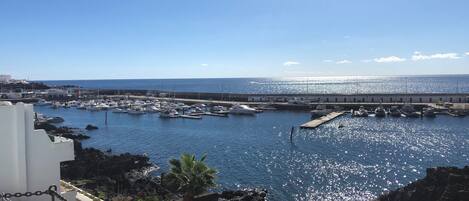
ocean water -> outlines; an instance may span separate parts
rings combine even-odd
[[[329,77],[276,78],[228,78],[206,79],[148,79],[126,80],[78,80],[56,81],[43,81],[51,85],[75,85],[86,88],[101,89],[132,89],[159,90],[183,92],[203,92],[236,93],[275,94],[282,93],[286,94],[305,93],[345,93],[349,94],[354,93],[457,93],[462,92],[469,93],[469,75],[436,75],[432,76],[351,76]]]
[[[61,116],[65,118],[64,125],[81,128],[91,123],[98,126],[99,130],[84,132],[93,138],[82,142],[87,147],[95,147],[105,150],[111,148],[114,153],[128,152],[141,154],[147,153],[153,162],[161,167],[162,172],[168,170],[167,160],[178,157],[182,153],[208,154],[208,163],[219,171],[218,179],[219,189],[259,187],[269,189],[269,200],[280,201],[327,200],[327,201],[356,200],[368,200],[375,197],[384,191],[394,189],[420,178],[424,177],[426,168],[437,166],[457,166],[462,167],[469,164],[469,118],[457,118],[446,116],[439,116],[435,119],[379,118],[353,118],[349,116],[342,116],[314,130],[297,130],[294,134],[293,141],[290,141],[290,128],[309,120],[309,114],[305,112],[281,111],[272,111],[261,113],[256,116],[205,117],[201,120],[179,119],[160,119],[156,113],[139,116],[109,113],[109,125],[104,125],[105,112],[92,112],[73,109],[52,109],[48,107],[35,107],[36,111],[51,116]],[[343,128],[337,127],[344,124]]]

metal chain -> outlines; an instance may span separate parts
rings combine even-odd
[[[1,200],[4,201],[10,201],[12,197],[17,197],[15,198],[22,197],[40,196],[43,195],[50,195],[52,201],[55,201],[55,197],[56,198],[61,201],[67,201],[67,200],[57,193],[57,186],[53,185],[46,189],[48,190],[42,191],[29,192],[21,193],[1,193],[0,196]]]

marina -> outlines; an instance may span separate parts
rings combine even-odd
[[[248,115],[231,115],[227,118],[204,115],[203,121],[179,118],[164,120],[158,117],[158,113],[148,113],[137,116],[108,112],[108,124],[104,120],[105,110],[91,111],[62,107],[54,109],[49,106],[36,106],[34,110],[47,116],[61,116],[65,121],[56,125],[83,128],[92,122],[100,129],[86,132],[92,138],[83,141],[84,147],[96,147],[102,150],[112,149],[116,153],[147,153],[153,162],[161,166],[161,170],[168,169],[167,160],[177,156],[181,152],[188,152],[200,154],[209,153],[208,163],[220,170],[220,188],[227,189],[239,187],[263,187],[268,189],[273,200],[293,201],[301,198],[316,199],[323,197],[329,197],[335,200],[369,200],[387,189],[398,187],[423,176],[427,167],[435,163],[442,165],[463,166],[469,162],[467,117],[457,118],[444,114],[438,115],[434,118],[392,118],[388,115],[384,118],[352,118],[350,113],[345,113],[314,129],[296,129],[291,142],[290,135],[291,126],[310,120],[311,115],[310,111],[284,110],[265,111],[254,116]]]

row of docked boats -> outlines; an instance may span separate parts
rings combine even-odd
[[[223,116],[227,116],[228,114],[245,115],[254,115],[264,110],[261,108],[254,108],[246,105],[236,104],[228,108],[220,105],[209,106],[205,104],[199,103],[188,105],[180,102],[160,101],[156,99],[152,100],[123,100],[101,99],[97,99],[95,100],[77,100],[61,102],[58,101],[54,102],[49,102],[42,100],[35,104],[40,106],[49,105],[53,108],[71,108],[73,107],[80,110],[97,111],[110,111],[114,113],[126,113],[132,115],[140,115],[148,113],[159,113],[159,116],[163,118],[175,118],[179,117],[193,119],[200,119],[200,115]],[[267,109],[271,109],[270,108],[263,106]]]
[[[351,113],[353,117],[369,117],[367,116],[384,117],[388,116],[395,117],[406,117],[415,118],[424,116],[427,117],[436,117],[437,113],[434,108],[430,107],[423,108],[421,111],[417,111],[412,105],[408,104],[401,107],[395,106],[389,107],[391,108],[386,108],[380,105],[373,110],[369,110],[363,106],[361,106],[356,110],[352,110]],[[313,110],[311,110],[311,118],[317,118],[323,116],[335,111],[341,111],[344,109],[338,106],[328,105],[319,105]]]
[[[435,109],[430,107],[424,108],[420,112],[414,109],[415,108],[411,105],[405,105],[400,108],[397,106],[393,106],[388,109],[384,108],[383,106],[379,106],[376,108],[371,112],[367,110],[364,106],[362,106],[357,110],[352,110],[352,116],[357,117],[366,117],[370,116],[370,113],[374,113],[375,118],[376,117],[384,117],[388,116],[395,117],[408,117],[412,118],[425,117],[436,117],[436,113]]]

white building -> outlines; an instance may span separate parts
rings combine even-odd
[[[8,83],[10,82],[12,78],[11,75],[6,75],[0,74],[0,83]]]
[[[20,103],[13,105],[8,102],[0,102],[0,193],[23,193],[28,192],[43,191],[54,185],[58,187],[60,192],[60,162],[74,160],[74,149],[72,140],[60,137],[57,137],[52,141],[44,130],[34,130],[34,114],[32,105]],[[33,196],[29,198],[11,199],[14,200],[51,200],[50,196],[46,195],[40,196]],[[69,200],[75,200],[76,192],[68,192],[61,195]]]
[[[57,97],[65,97],[69,95],[69,91],[64,89],[52,88],[51,89],[47,89],[46,91],[47,95]]]

